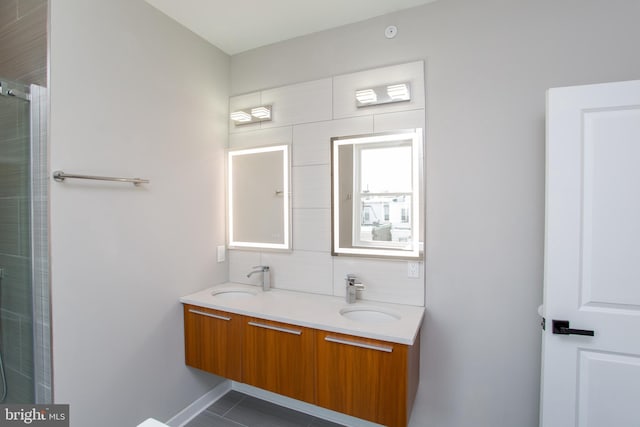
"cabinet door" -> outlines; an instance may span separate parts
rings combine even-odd
[[[317,405],[391,427],[406,427],[408,402],[407,389],[407,376],[408,346],[392,343],[333,333],[317,331]]]
[[[243,316],[196,306],[184,305],[185,346],[185,361],[187,365],[227,378],[237,381],[241,381],[241,359],[239,355],[242,350],[242,342],[241,337]]]
[[[247,318],[244,326],[243,353],[243,382],[264,389],[296,399],[314,403],[315,399],[314,374],[315,356],[315,330],[256,318]]]

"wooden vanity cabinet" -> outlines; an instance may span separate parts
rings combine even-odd
[[[406,427],[418,387],[420,350],[419,330],[414,345],[406,345],[307,328],[185,304],[184,313],[186,364],[223,377],[390,427]]]
[[[317,352],[316,369],[316,403],[320,406],[391,427],[406,427],[417,390],[419,378],[419,337],[412,346],[321,331],[316,332],[316,348]]]
[[[293,398],[315,404],[315,330],[297,326],[255,318],[245,317],[242,360],[243,372],[243,382],[247,384]]]
[[[242,361],[240,355],[242,351],[242,332],[244,316],[232,314],[231,313],[190,305],[184,305],[185,362],[187,365],[227,378],[237,381],[242,381]]]

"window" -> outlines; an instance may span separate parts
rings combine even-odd
[[[407,213],[411,208],[411,204],[413,192],[412,181],[412,140],[397,141],[363,144],[355,147],[354,158],[354,192],[356,200],[356,205],[360,208],[362,221],[355,223],[353,228],[354,234],[353,242],[354,246],[364,247],[383,244],[388,247],[403,247],[412,242],[412,228]],[[385,170],[392,173],[380,173]]]
[[[421,225],[424,221],[420,200],[420,192],[423,185],[422,158],[423,142],[421,129],[409,129],[377,134],[336,137],[331,139],[332,151],[332,255],[396,257],[422,259]]]

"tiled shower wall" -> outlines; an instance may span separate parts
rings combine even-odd
[[[29,145],[30,141],[29,104],[25,101],[0,97],[0,268],[4,268],[4,277],[0,285],[0,324],[2,331],[0,344],[7,377],[8,389],[7,402],[33,402],[35,397],[33,384],[34,364],[31,270],[29,222]],[[27,84],[47,85],[47,0],[0,0],[0,78]],[[50,400],[50,385],[48,372],[37,384],[45,401]],[[38,318],[41,331],[48,335],[48,311]],[[49,350],[45,348],[40,354],[49,354]],[[51,360],[40,363],[48,366]],[[43,126],[38,132],[47,132]],[[39,371],[46,372],[43,365]],[[47,117],[43,110],[42,117]]]
[[[257,274],[248,279],[246,275],[254,265],[270,265],[272,287],[314,293],[341,296],[345,294],[344,277],[347,273],[356,274],[367,287],[362,294],[362,299],[424,306],[424,262],[420,263],[420,278],[408,278],[407,261],[331,256],[331,199],[330,138],[336,136],[367,134],[407,128],[425,128],[424,63],[420,61],[343,75],[235,96],[230,99],[230,110],[269,104],[273,106],[273,121],[240,126],[230,123],[229,147],[233,149],[286,143],[291,146],[292,172],[292,222],[293,250],[289,252],[254,251],[233,249],[229,251],[229,280],[235,282],[257,284],[261,281]],[[412,100],[407,102],[356,109],[354,94],[356,89],[408,81],[412,84]]]
[[[37,84],[41,86],[47,86],[47,0],[1,0],[0,5],[0,77],[26,84]]]

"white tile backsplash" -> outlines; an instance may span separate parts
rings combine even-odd
[[[273,104],[273,121],[239,128],[230,125],[229,148],[242,148],[287,143],[292,145],[292,228],[293,252],[264,252],[237,250],[229,250],[229,280],[256,285],[262,283],[258,274],[247,279],[246,275],[254,265],[270,265],[272,285],[276,288],[330,295],[344,296],[344,276],[348,273],[356,274],[365,284],[366,289],[362,294],[362,299],[414,305],[424,305],[424,263],[420,262],[420,278],[408,278],[407,261],[348,257],[334,257],[330,256],[331,196],[330,137],[354,135],[411,128],[425,128],[423,61],[420,61],[276,88],[230,98],[230,106],[238,108],[264,104]],[[354,91],[362,87],[410,80],[412,87],[412,101],[385,106],[360,109],[355,108]]]
[[[419,128],[424,129],[425,127],[425,109],[420,109],[416,110],[398,112],[375,115],[374,118],[374,132],[377,133],[403,129]]]
[[[328,253],[331,249],[331,224],[330,209],[293,209],[293,247],[294,251],[298,250],[324,252]]]
[[[253,266],[262,265],[261,253],[256,251],[233,250],[232,249],[228,251],[229,269],[229,281],[233,282],[257,285],[262,285],[262,278],[258,275],[254,275],[249,278],[245,277],[251,271]]]
[[[365,288],[361,293],[361,298],[365,300],[389,302],[421,306],[424,305],[424,262],[419,262],[419,270],[420,276],[416,278],[408,278],[408,265],[406,260],[393,260],[371,259],[352,257],[335,257],[333,262],[334,278],[334,295],[345,296],[345,288],[344,277],[348,274],[354,274],[364,284]]]
[[[330,209],[331,186],[330,165],[314,165],[312,166],[306,166],[292,167],[292,204],[293,208],[304,208],[308,209],[313,208]]]
[[[272,120],[261,124],[261,128],[267,128],[312,122],[330,120],[332,113],[332,96],[331,92],[332,78],[318,80],[261,91],[263,105],[272,105]]]
[[[269,145],[288,144],[292,143],[292,128],[289,126],[285,127],[268,129],[255,129],[249,132],[238,133],[229,135],[229,147],[234,149],[239,148],[244,148],[257,147]]]
[[[331,145],[330,138],[337,136],[353,135],[371,133],[373,130],[373,116],[364,116],[360,117],[337,120],[333,120],[293,126],[293,138],[294,144],[292,154],[293,166],[297,166],[323,164],[330,164]]]
[[[322,294],[331,294],[333,289],[332,278],[332,271],[333,267],[331,255],[327,253],[300,251],[295,251],[291,253],[262,253],[262,260],[265,265],[269,265],[271,269],[272,286],[275,288]]]

